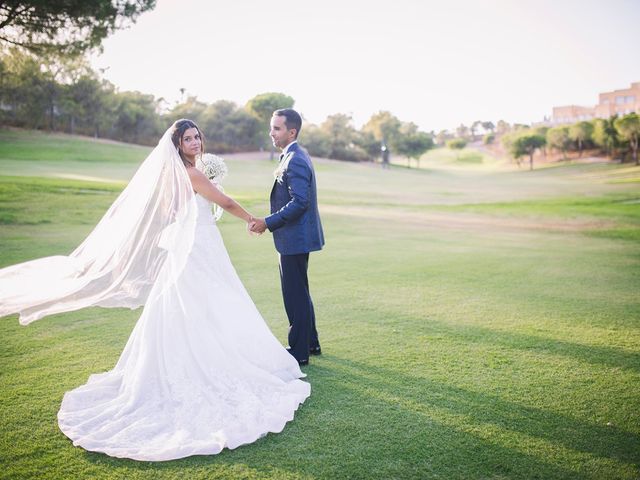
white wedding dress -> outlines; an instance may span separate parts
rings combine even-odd
[[[226,447],[231,449],[254,441],[270,432],[281,432],[300,404],[310,395],[310,385],[300,380],[304,376],[295,360],[273,336],[238,277],[231,263],[211,211],[211,203],[196,194],[197,215],[193,244],[181,274],[176,278],[159,276],[152,288],[141,315],[114,369],[105,373],[92,375],[86,384],[65,394],[58,416],[59,427],[78,447],[114,456],[149,461],[171,460],[192,455],[216,454]]]

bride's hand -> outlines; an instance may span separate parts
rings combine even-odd
[[[249,219],[247,222],[247,230],[250,235],[258,235],[258,233],[254,231],[254,230],[256,223],[256,218],[252,216],[251,215]]]
[[[253,218],[252,216],[252,220],[249,224],[249,229],[253,234],[260,235],[264,233],[267,227],[265,222],[264,219],[260,218]]]

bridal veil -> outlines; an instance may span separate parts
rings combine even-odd
[[[163,136],[158,144],[141,165],[131,180],[86,239],[69,256],[51,256],[0,269],[0,317],[13,313],[20,313],[19,322],[25,325],[48,315],[76,310],[91,306],[136,308],[144,304],[158,275],[163,271],[163,279],[177,278],[192,247],[197,209],[191,184],[178,152],[171,139],[173,125]]]

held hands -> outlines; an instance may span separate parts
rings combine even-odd
[[[260,235],[265,231],[267,227],[264,219],[251,217],[247,225],[248,230],[251,234]]]

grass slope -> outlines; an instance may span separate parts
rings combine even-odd
[[[89,374],[112,369],[140,312],[94,308],[56,316],[20,328],[14,315],[0,321],[0,439],[0,478],[381,479],[635,479],[640,475],[640,301],[640,252],[637,184],[614,181],[626,167],[611,165],[579,165],[529,172],[437,168],[412,171],[402,168],[387,170],[337,162],[318,162],[317,168],[327,247],[311,256],[310,277],[324,354],[306,368],[313,393],[284,431],[233,451],[163,463],[120,460],[74,448],[57,427],[55,416],[64,392],[85,382]],[[12,147],[0,146],[0,267],[40,256],[68,253],[83,239],[124,184],[59,178],[59,170],[123,182],[148,150],[118,145],[128,162],[112,161],[97,142],[21,132],[0,132],[19,136]],[[248,237],[239,221],[226,215],[219,224],[235,266],[273,332],[284,342],[286,322],[280,297],[276,257],[270,237]],[[263,159],[239,160],[230,157],[227,190],[257,214],[265,214],[274,165]],[[62,153],[41,160],[58,140],[85,153],[86,158],[68,158]],[[16,160],[29,141],[30,158]]]

